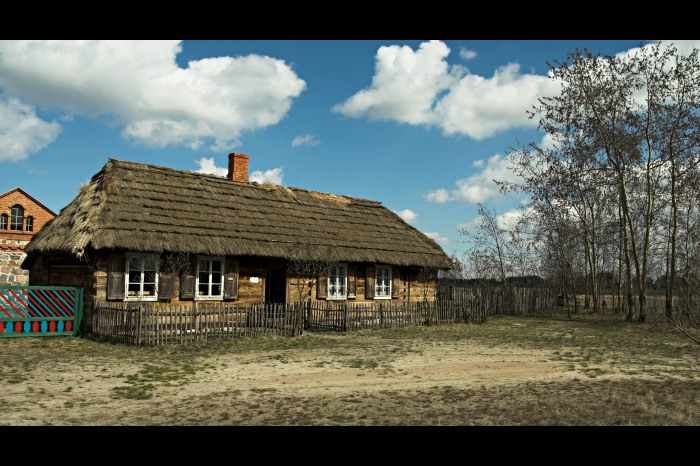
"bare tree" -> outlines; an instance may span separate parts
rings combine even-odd
[[[683,181],[697,164],[700,145],[700,87],[700,66],[697,49],[687,56],[680,56],[675,47],[658,44],[641,45],[638,49],[625,56],[607,56],[595,55],[586,50],[570,53],[566,60],[550,62],[550,77],[562,87],[559,95],[541,98],[530,114],[555,143],[545,148],[534,142],[508,155],[526,181],[516,188],[533,194],[534,208],[545,200],[551,207],[576,212],[583,250],[586,289],[593,298],[593,307],[597,309],[598,283],[601,231],[609,231],[617,207],[619,228],[619,271],[623,271],[628,314],[627,318],[632,321],[636,310],[640,322],[646,321],[647,286],[653,274],[655,252],[668,245],[667,260],[667,314],[671,316],[675,279],[679,229],[678,218]],[[662,221],[662,213],[668,211],[668,221]]]
[[[287,271],[290,277],[290,284],[296,291],[297,301],[302,302],[309,300],[315,283],[317,285],[318,278],[326,274],[330,265],[337,260],[337,252],[333,247],[304,243],[297,243],[293,247],[287,257]]]
[[[512,265],[510,261],[512,253],[506,230],[498,225],[495,210],[489,209],[479,202],[478,207],[478,228],[474,230],[461,229],[460,233],[466,236],[471,240],[470,259],[480,274],[480,278],[490,278],[491,273],[495,271],[497,280],[503,285]]]

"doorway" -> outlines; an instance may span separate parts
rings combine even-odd
[[[266,271],[265,290],[265,303],[286,303],[286,270],[282,267],[268,267]]]

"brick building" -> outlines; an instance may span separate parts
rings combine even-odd
[[[10,191],[0,195],[0,285],[27,285],[29,281],[29,271],[21,268],[22,263],[26,256],[24,250],[30,239],[48,222],[54,218],[56,214],[18,187]]]

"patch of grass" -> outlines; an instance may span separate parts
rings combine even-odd
[[[262,393],[272,393],[277,392],[277,389],[273,388],[251,388],[250,392],[259,394]]]
[[[151,384],[141,384],[137,385],[131,385],[113,388],[114,395],[119,398],[122,398],[136,400],[144,400],[152,398],[153,394],[152,392],[156,389],[155,385]]]
[[[372,359],[367,359],[358,358],[350,360],[343,363],[348,367],[360,369],[373,369],[378,368],[379,364],[376,360]]]

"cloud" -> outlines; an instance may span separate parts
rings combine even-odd
[[[37,117],[34,107],[24,104],[14,97],[7,100],[0,99],[0,161],[8,160],[15,161],[26,159],[29,154],[37,152],[53,142],[60,132],[61,126],[56,122],[47,122]]]
[[[694,48],[700,49],[700,40],[664,40],[659,42],[664,45],[673,43],[676,47],[679,54],[687,56],[691,53]]]
[[[496,215],[496,224],[499,228],[503,229],[507,229],[512,228],[517,225],[518,221],[522,218],[524,214],[522,210],[514,209],[506,212],[500,215]]]
[[[444,203],[452,199],[449,193],[446,189],[441,188],[429,193],[425,197],[428,201],[439,203]]]
[[[500,189],[493,180],[506,181],[516,181],[519,179],[512,170],[507,158],[503,158],[500,154],[496,154],[488,159],[484,167],[484,160],[478,160],[472,165],[482,170],[473,175],[456,181],[456,188],[451,190],[440,188],[425,195],[424,198],[429,201],[439,203],[444,203],[450,201],[457,201],[476,204],[485,202],[487,200],[496,198],[500,196]]]
[[[207,145],[218,152],[240,144],[239,139],[243,133],[276,124],[287,114],[294,100],[307,86],[284,61],[266,56],[216,57],[190,61],[186,68],[180,68],[174,59],[182,50],[181,41],[150,40],[144,41],[118,40],[92,41],[64,40],[48,40],[0,41],[0,86],[7,95],[23,97],[26,101],[63,112],[69,117],[75,115],[87,117],[107,116],[123,127],[122,136],[147,146],[185,145],[194,149]]]
[[[559,86],[543,75],[522,74],[518,63],[511,63],[497,69],[490,79],[471,73],[465,68],[457,65],[449,66],[446,59],[451,50],[441,41],[423,42],[416,51],[407,46],[383,46],[378,49],[375,59],[375,72],[371,86],[358,92],[343,102],[334,106],[333,110],[349,117],[367,117],[372,120],[392,120],[402,123],[440,128],[445,135],[465,135],[479,141],[514,127],[536,128],[537,122],[528,118],[527,111],[537,104],[537,99],[543,96],[555,94]],[[463,49],[460,53],[462,58],[469,59],[475,56],[474,52]]]
[[[312,146],[316,146],[321,142],[316,140],[313,135],[308,134],[306,135],[301,135],[294,138],[291,144],[293,148],[294,147],[302,145]]]
[[[257,170],[250,173],[249,178],[250,182],[265,183],[272,183],[278,185],[283,185],[283,168],[279,167],[275,168],[263,171]],[[201,158],[195,161],[200,168],[196,171],[200,173],[212,174],[220,176],[228,176],[228,167],[217,167],[213,158]]]
[[[476,57],[478,55],[475,51],[463,48],[461,48],[459,52],[459,56],[464,60],[470,60]]]
[[[424,232],[425,235],[439,243],[446,244],[450,244],[451,240],[448,238],[436,232]]]
[[[433,124],[432,107],[439,93],[447,89],[456,82],[457,76],[452,75],[445,59],[449,53],[449,49],[443,42],[437,41],[423,42],[415,52],[409,46],[383,46],[378,49],[375,59],[375,73],[370,87],[358,92],[344,102],[333,107],[335,111],[351,117],[367,116],[373,120],[395,120],[403,123],[416,124]]]
[[[260,183],[270,183],[278,185],[282,185],[283,181],[283,167],[279,167],[263,171],[257,170],[252,172],[250,175],[250,181]]]
[[[405,209],[401,211],[394,211],[398,216],[406,222],[411,223],[416,221],[418,216],[417,215],[417,214],[409,209]]]
[[[201,159],[194,161],[201,167],[196,171],[200,173],[213,174],[219,176],[228,176],[228,167],[218,167],[215,165],[214,158],[199,158]]]
[[[536,128],[537,122],[529,118],[527,113],[542,95],[553,95],[558,85],[553,83],[547,77],[520,73],[520,66],[514,62],[497,69],[492,78],[485,78],[472,74],[467,75],[454,85],[446,95],[436,103],[434,112],[435,118],[445,135],[466,135],[476,140],[481,140],[514,127]]]
[[[531,211],[529,208],[526,213],[516,208],[505,212],[499,215],[497,214],[495,218],[497,227],[506,230],[515,226],[523,216]],[[477,231],[482,223],[479,219],[479,217],[475,217],[474,219],[457,225],[458,230],[464,230],[469,232],[473,232]]]

